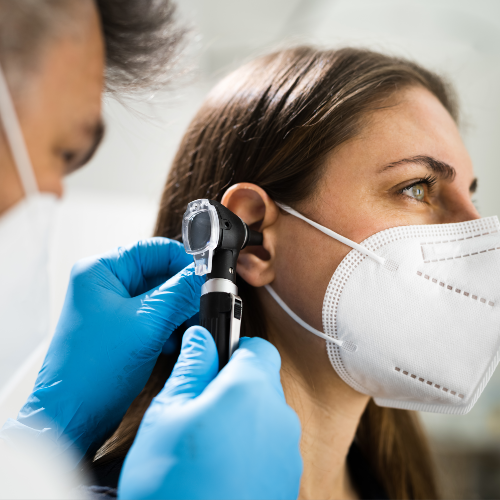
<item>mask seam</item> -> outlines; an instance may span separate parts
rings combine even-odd
[[[337,314],[339,302],[344,287],[351,274],[367,256],[354,249],[347,254],[347,255],[338,266],[328,286],[327,291],[338,271],[341,276],[335,293],[332,298],[334,302],[333,327],[333,336],[340,341],[338,334],[337,327]],[[327,353],[334,369],[345,382],[359,392],[368,394],[367,389],[353,379],[347,370],[343,362],[341,354],[341,348],[336,344],[332,342],[326,342]],[[357,260],[349,265],[347,270],[348,258]],[[323,331],[328,334],[325,325],[325,319],[323,316]],[[337,369],[335,360],[339,363],[340,367]],[[326,306],[324,302],[323,308]]]
[[[429,225],[411,225],[409,226],[399,226],[381,231],[369,237],[361,243],[366,247],[374,251],[394,241],[411,237],[417,237],[422,238],[426,236],[417,234],[426,232],[425,227],[429,232]],[[473,229],[461,232],[460,234],[469,234],[478,230],[500,230],[497,216],[492,216],[486,218],[473,221],[467,221],[462,223],[442,224],[433,226],[442,226],[438,228],[430,228],[431,231],[439,234],[430,237],[457,236],[450,227],[465,224],[481,226],[477,229]],[[403,233],[402,237],[396,237],[394,233],[398,234]],[[380,239],[382,241],[376,246]]]
[[[458,256],[442,258],[440,259],[426,260],[422,261],[427,264],[428,263],[441,262],[441,261],[458,259],[463,258],[465,258],[474,256],[491,251],[500,250],[500,247],[495,247],[487,249],[481,250],[467,254],[463,254]],[[422,250],[422,254],[423,252],[423,245],[421,246]]]
[[[431,386],[436,389],[441,390],[446,393],[448,393],[459,398],[464,399],[464,394],[458,394],[457,391],[451,390],[439,384],[435,384],[431,381],[412,373],[410,373],[406,370],[403,370],[399,367],[395,367],[394,370],[400,373],[405,376],[408,376],[415,381],[419,380],[418,381],[427,385]]]
[[[445,290],[454,291],[461,296],[463,294],[465,297],[469,297],[473,300],[477,301],[477,303],[487,304],[489,306],[494,307],[495,303],[483,297],[473,294],[471,295],[469,291],[464,291],[449,284],[444,283],[443,281],[437,280],[437,278],[432,278],[428,275],[421,272],[422,271],[417,271],[417,275],[435,284],[437,284]]]
[[[460,241],[464,241],[470,239],[488,235],[491,234],[498,233],[498,230],[492,230],[492,231],[480,234],[474,234],[470,236],[451,240],[447,240],[431,242],[425,242],[419,243],[422,245],[430,245],[443,244],[456,242]]]

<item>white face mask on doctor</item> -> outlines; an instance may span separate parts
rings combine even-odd
[[[40,193],[10,93],[3,73],[0,67],[0,116],[4,131],[26,196],[22,200],[0,217],[0,403],[9,391],[9,381],[13,383],[24,362],[41,343],[48,333],[49,313],[49,291],[47,269],[49,237],[58,199],[54,194]]]
[[[330,236],[353,248],[338,266],[326,290],[322,314],[324,333],[317,331],[293,313],[268,285],[268,290],[282,308],[306,329],[327,340],[327,350],[332,366],[340,377],[355,390],[373,397],[379,406],[440,413],[465,414],[473,407],[493,373],[499,361],[500,331],[500,224],[496,216],[461,223],[394,227],[375,234],[358,244],[308,219],[289,207],[280,205],[283,210],[305,221]]]

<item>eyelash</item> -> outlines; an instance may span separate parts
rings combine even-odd
[[[411,188],[418,184],[425,184],[427,187],[427,191],[429,195],[431,194],[435,185],[437,181],[437,177],[429,175],[426,176],[415,181],[411,184],[407,186],[406,186],[398,191],[398,194],[405,196],[403,192]],[[417,201],[425,203],[425,201],[421,200],[415,200]]]

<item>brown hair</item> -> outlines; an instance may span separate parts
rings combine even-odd
[[[403,88],[410,86],[423,86],[433,93],[457,121],[457,109],[449,89],[438,76],[409,61],[359,49],[319,50],[306,46],[273,53],[252,61],[231,74],[214,88],[191,123],[183,139],[169,175],[163,196],[155,234],[180,240],[182,216],[188,202],[198,198],[220,199],[230,185],[242,182],[255,183],[265,190],[273,200],[293,206],[312,195],[322,172],[323,159],[338,146],[359,133],[362,118],[370,111],[387,104],[387,99]],[[437,494],[430,453],[415,413],[378,407],[371,401],[361,419],[357,434],[358,443],[390,498],[436,499]],[[238,288],[249,312],[243,318],[242,335],[266,337],[266,327],[262,307],[253,288],[238,277]],[[137,427],[150,398],[138,414],[138,407],[133,412]],[[152,376],[149,387],[156,383],[157,391],[162,387]],[[134,440],[129,431],[128,437],[122,435],[121,444],[128,440]],[[111,448],[121,447],[119,438]],[[121,437],[119,428],[114,440]]]

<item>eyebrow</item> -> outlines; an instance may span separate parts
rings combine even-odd
[[[446,163],[429,156],[421,155],[402,159],[384,166],[381,171],[382,172],[392,168],[411,163],[418,164],[425,167],[443,180],[453,181],[456,175],[456,171],[455,168]]]

